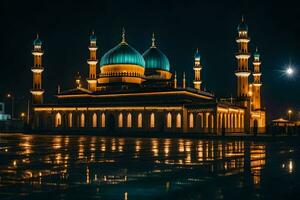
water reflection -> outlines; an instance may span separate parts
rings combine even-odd
[[[257,142],[184,139],[168,139],[116,138],[88,136],[42,136],[20,135],[0,135],[2,140],[0,153],[3,158],[0,172],[1,184],[5,187],[0,187],[0,197],[12,197],[16,195],[30,195],[37,189],[27,186],[34,185],[48,186],[39,188],[40,192],[51,190],[54,184],[64,185],[65,189],[72,189],[72,185],[96,185],[97,189],[90,196],[114,196],[117,198],[130,199],[129,192],[122,189],[125,183],[127,189],[134,189],[138,188],[142,191],[151,194],[162,195],[171,194],[175,191],[203,184],[207,184],[218,177],[231,180],[233,185],[238,188],[251,185],[257,188],[261,187],[263,177],[263,173],[267,163],[267,144]],[[291,158],[279,165],[291,175],[295,170],[295,161]],[[215,195],[224,197],[223,189],[217,187]],[[111,194],[109,185],[119,185]],[[12,192],[14,187],[19,188],[16,192]],[[294,151],[287,151],[287,153],[294,153]],[[138,192],[134,194],[139,196]]]

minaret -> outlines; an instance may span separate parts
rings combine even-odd
[[[250,54],[248,51],[248,45],[250,41],[250,39],[248,36],[248,26],[245,24],[243,16],[242,20],[237,29],[238,31],[238,36],[236,40],[236,41],[238,45],[238,51],[236,54],[237,64],[237,68],[235,72],[235,74],[237,78],[237,96],[239,99],[243,99],[247,97],[248,97],[249,87],[248,82],[248,78],[250,74],[250,72],[248,68],[248,59],[250,58]]]
[[[201,82],[202,84],[201,77],[201,71],[202,67],[200,63],[200,57],[201,59],[199,52],[197,48],[194,58],[195,59],[194,64],[194,69],[193,67],[194,73],[194,79],[193,84],[194,82],[194,88],[200,91],[201,89]]]
[[[183,86],[182,86],[184,90],[186,87],[186,79],[185,72],[183,72]]]
[[[33,65],[31,69],[31,70],[33,74],[33,87],[31,91],[32,97],[32,103],[35,104],[42,104],[43,102],[43,97],[44,91],[42,88],[42,73],[44,70],[43,66],[42,65],[42,57],[44,53],[42,49],[42,41],[40,40],[38,34],[37,36],[33,43],[33,47],[32,54],[34,58]]]
[[[174,81],[174,87],[176,90],[177,86],[177,75],[175,70]]]
[[[90,56],[87,62],[89,65],[89,78],[87,79],[88,85],[88,89],[93,92],[97,90],[97,79],[96,75],[97,73],[96,66],[98,62],[97,58],[96,53],[98,46],[97,48],[96,43],[97,39],[96,36],[93,31],[91,36],[90,37],[90,47],[89,45]]]
[[[261,81],[261,75],[260,66],[261,64],[260,59],[260,55],[257,48],[256,47],[256,51],[254,54],[254,59],[253,64],[254,68],[253,77],[252,95],[252,104],[253,110],[261,109],[261,93],[260,89],[262,84]]]

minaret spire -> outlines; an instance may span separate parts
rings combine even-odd
[[[176,90],[177,86],[177,74],[175,70],[174,79],[174,87]]]
[[[183,73],[183,87],[185,90],[186,86],[186,76],[184,71]]]
[[[196,52],[194,58],[194,69],[193,67],[194,73],[194,78],[193,85],[194,83],[194,88],[200,91],[201,89],[201,82],[202,84],[201,77],[201,73],[202,67],[200,61],[201,58],[199,52],[198,48],[197,47]]]
[[[31,70],[33,74],[33,87],[31,91],[30,91],[32,95],[32,100],[33,104],[42,104],[43,102],[43,97],[44,91],[42,88],[42,73],[44,70],[43,66],[42,65],[42,57],[44,53],[42,49],[42,42],[40,39],[38,34],[37,33],[36,38],[33,43],[33,47],[32,54],[34,58],[34,62],[32,67]]]
[[[93,92],[95,92],[97,89],[97,80],[96,73],[97,75],[97,70],[96,66],[98,62],[96,53],[98,48],[96,42],[97,44],[97,38],[94,31],[92,31],[92,33],[90,36],[90,44],[88,48],[90,53],[89,60],[88,58],[87,62],[89,66],[89,76],[87,80],[88,84],[88,89]]]
[[[156,41],[155,37],[155,33],[153,31],[152,36],[152,43],[151,48],[155,48],[156,47],[155,42]]]
[[[120,43],[126,43],[126,34],[124,26],[122,29],[122,42]]]

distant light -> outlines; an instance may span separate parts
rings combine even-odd
[[[293,68],[289,67],[286,69],[286,73],[289,77],[290,76],[294,74],[294,72]]]

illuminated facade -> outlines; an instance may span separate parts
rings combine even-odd
[[[238,81],[238,98],[233,100],[223,99],[217,99],[212,93],[202,90],[200,55],[198,49],[194,57],[195,65],[189,70],[194,70],[194,79],[192,83],[193,87],[188,87],[188,82],[183,71],[182,83],[178,83],[176,74],[167,57],[157,46],[155,37],[153,33],[151,47],[142,54],[129,45],[126,39],[125,30],[123,30],[121,42],[102,56],[98,68],[96,37],[94,33],[90,36],[90,43],[89,47],[90,55],[88,60],[89,70],[89,76],[86,82],[82,82],[80,74],[76,78],[76,88],[64,91],[57,91],[57,102],[35,104],[33,110],[33,128],[38,130],[55,131],[60,130],[65,131],[86,130],[107,132],[111,131],[116,132],[147,132],[204,133],[225,134],[250,132],[254,124],[250,121],[258,116],[262,111],[260,107],[260,91],[256,87],[253,91],[255,97],[251,100],[249,96],[248,69],[248,59],[250,55],[247,49],[248,42],[239,44],[241,51],[238,55],[238,69],[236,73]],[[256,77],[259,72],[258,59],[254,63],[256,71],[252,74]],[[255,78],[255,88],[258,82]],[[247,40],[242,37],[242,41]]]

